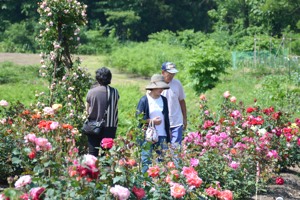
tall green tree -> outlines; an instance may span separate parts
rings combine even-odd
[[[231,34],[241,33],[242,31],[243,35],[253,35],[260,32],[264,32],[274,36],[279,35],[286,27],[290,27],[291,30],[297,31],[297,23],[300,19],[300,0],[214,0],[217,6],[217,8],[209,11],[209,14],[214,21],[214,31],[223,30],[227,31]],[[260,27],[257,29],[253,29],[253,27]]]
[[[265,15],[266,22],[270,25],[272,31],[271,34],[274,35],[280,35],[285,28],[289,27],[289,29],[295,31],[299,32],[300,28],[298,26],[297,28],[297,23],[300,23],[300,0],[266,0],[265,4],[264,4],[262,9]]]
[[[100,18],[99,19],[102,25],[107,24],[112,29],[116,30],[116,34],[129,39],[138,40],[146,40],[149,34],[165,30],[177,31],[187,29],[193,29],[197,31],[201,30],[206,32],[211,30],[212,25],[206,11],[214,8],[215,4],[213,1],[205,0],[200,1],[182,0],[154,0],[150,1],[146,0],[128,0],[124,1],[108,0],[103,1],[99,1],[94,8],[90,11],[99,13]]]
[[[37,19],[38,17],[38,13],[36,12],[37,8],[37,4],[38,0],[23,0],[13,1],[7,0],[9,1],[0,1],[0,32],[2,32],[9,26],[14,23],[17,23],[23,20],[30,19]]]

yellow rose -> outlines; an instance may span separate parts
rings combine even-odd
[[[62,104],[53,104],[52,106],[52,110],[53,109],[56,111],[62,108]]]

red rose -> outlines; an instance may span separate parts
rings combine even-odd
[[[145,192],[142,188],[138,188],[134,186],[132,190],[132,191],[137,198],[139,200],[140,200],[145,197]]]
[[[114,144],[114,140],[111,138],[103,138],[101,142],[101,147],[105,149],[108,149],[112,148]]]
[[[30,159],[34,159],[36,155],[35,151],[33,151],[29,153],[28,156]]]
[[[276,180],[276,184],[279,185],[283,185],[284,183],[284,179],[281,177],[277,177]]]
[[[251,113],[256,110],[256,109],[252,107],[248,107],[246,110],[247,113]]]

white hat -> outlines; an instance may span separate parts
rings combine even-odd
[[[146,87],[147,90],[159,88],[164,89],[169,89],[169,85],[164,81],[164,77],[162,75],[158,74],[154,74],[151,78],[151,80],[150,85],[149,83]]]

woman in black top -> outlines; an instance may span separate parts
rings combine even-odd
[[[118,105],[119,95],[117,89],[109,86],[111,82],[112,76],[111,71],[104,66],[96,71],[96,79],[99,84],[89,90],[87,94],[86,101],[86,108],[88,115],[89,121],[100,121],[104,116],[105,111],[107,107],[107,114],[105,118],[106,126],[101,132],[99,136],[88,135],[89,154],[93,155],[97,157],[99,153],[100,144],[103,138],[115,138],[118,122]]]

